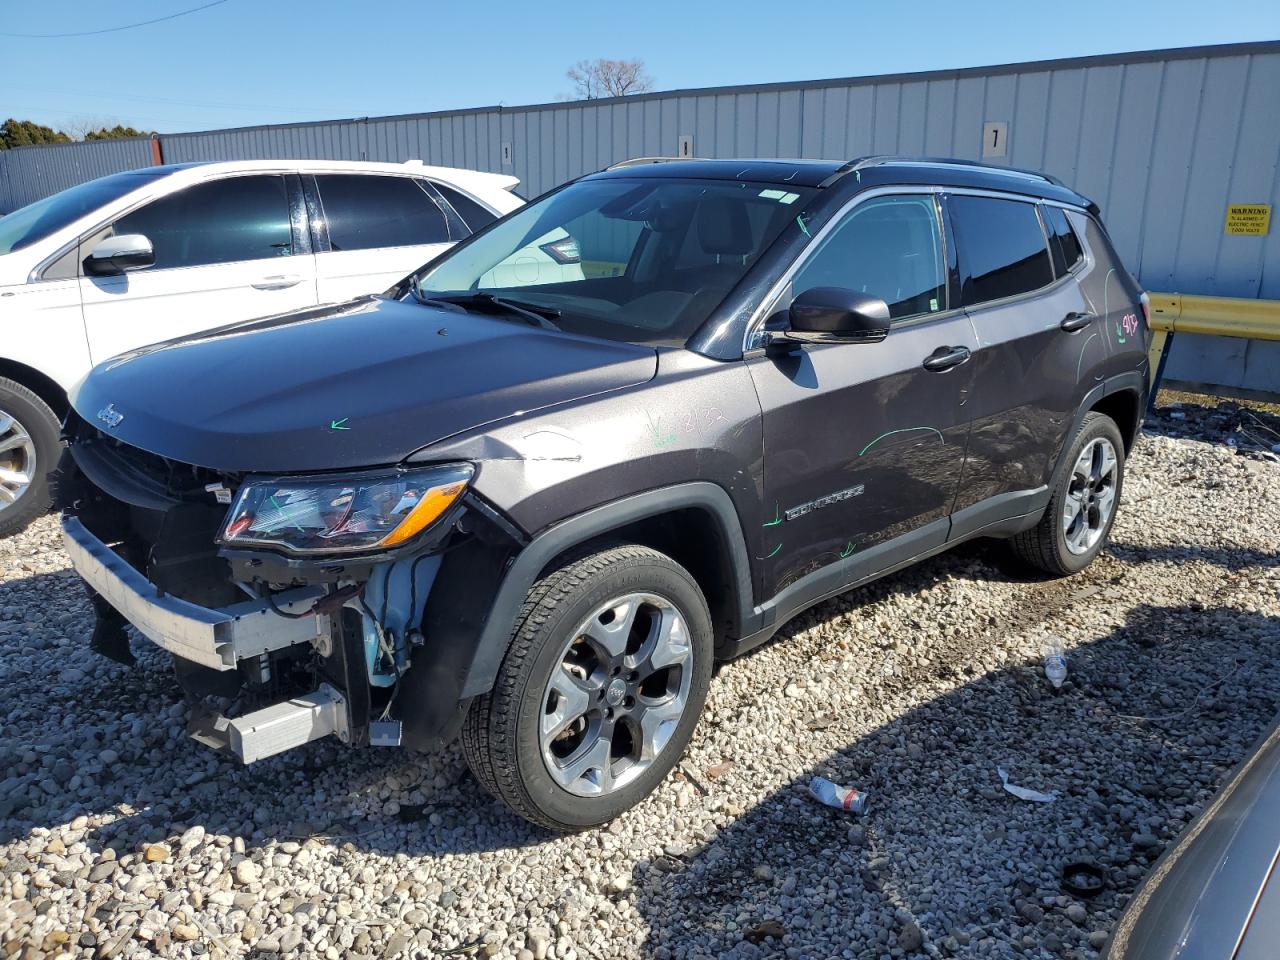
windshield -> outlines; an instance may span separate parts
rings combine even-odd
[[[142,170],[111,175],[73,187],[18,209],[0,220],[0,255],[20,250],[47,237],[58,230],[103,205],[109,203],[154,180],[170,174],[171,170]]]
[[[445,257],[418,281],[420,298],[457,297],[479,293],[495,295],[531,308],[555,311],[555,325],[566,331],[637,343],[684,345],[810,197],[812,189],[739,181],[611,178],[581,181],[520,209]]]

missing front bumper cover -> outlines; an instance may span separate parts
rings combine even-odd
[[[275,610],[265,601],[251,600],[214,610],[163,593],[74,517],[64,516],[62,523],[64,543],[74,567],[92,589],[154,643],[184,659],[218,670],[235,670],[238,661],[299,644],[306,644],[331,632],[330,618],[325,614],[292,618],[279,616],[277,612],[303,614],[327,591],[322,585],[292,589],[275,597]]]

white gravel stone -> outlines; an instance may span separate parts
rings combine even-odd
[[[234,874],[237,881],[242,884],[247,886],[255,883],[260,879],[261,873],[261,868],[254,862],[246,859],[237,864],[234,869]]]
[[[720,669],[683,765],[708,791],[674,777],[606,830],[553,838],[512,817],[468,777],[456,748],[435,756],[348,749],[331,740],[242,768],[185,738],[185,713],[165,654],[135,636],[136,668],[125,668],[89,653],[90,609],[61,549],[54,517],[0,544],[0,944],[30,944],[30,954],[90,958],[116,944],[119,960],[282,954],[294,957],[493,955],[505,957],[740,958],[831,956],[1093,957],[1150,864],[1192,819],[1267,722],[1280,690],[1280,468],[1240,442],[1231,450],[1221,415],[1187,409],[1184,420],[1160,419],[1134,450],[1111,548],[1087,572],[1059,582],[1024,576],[995,544],[973,543],[808,611],[783,628],[779,641]],[[857,817],[813,803],[805,788],[814,774],[870,792],[869,813]],[[1103,866],[1107,888],[1085,908],[1060,890],[1061,865],[1084,856]],[[1069,677],[1056,695],[1043,676],[1040,647],[1049,633],[1065,641]],[[1017,783],[1059,794],[1048,807],[1018,801],[1000,789],[997,764]],[[426,803],[423,817],[402,819],[399,810]],[[149,864],[143,852],[154,844],[170,854]]]

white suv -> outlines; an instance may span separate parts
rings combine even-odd
[[[151,167],[86,182],[0,218],[0,537],[19,530],[49,506],[48,474],[58,457],[58,418],[65,412],[67,391],[95,364],[129,349],[222,325],[382,291],[460,239],[521,205],[515,177],[424,165],[300,160],[195,163]]]

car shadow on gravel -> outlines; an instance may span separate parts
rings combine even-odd
[[[630,896],[650,929],[642,953],[652,958],[966,956],[1092,957],[1150,864],[1198,811],[1276,713],[1280,678],[1280,619],[1229,607],[1137,605],[1113,631],[1069,653],[1070,678],[1055,695],[1038,663],[1022,663],[986,674],[870,730],[856,715],[841,717],[824,733],[841,746],[757,804],[697,850],[673,849],[635,866]],[[817,804],[806,790],[814,774],[870,793],[869,813],[860,817]],[[1095,863],[1105,872],[1105,889],[1093,899],[1071,898],[1061,887],[1063,865],[1080,859]],[[750,791],[749,772],[732,769],[713,778],[692,770],[703,788],[732,800],[737,786]],[[1023,801],[1003,791],[996,767],[1004,765],[1012,783],[1059,794],[1051,805]],[[935,661],[927,667],[940,682],[961,677],[964,663]]]
[[[1173,562],[1202,561],[1236,572],[1249,568],[1267,568],[1280,566],[1280,555],[1244,547],[1234,548],[1208,547],[1200,545],[1158,545],[1138,544],[1112,539],[1108,545],[1108,552],[1125,562]]]
[[[91,820],[83,838],[94,857],[110,846],[121,856],[149,843],[171,840],[191,826],[203,826],[208,833],[242,837],[247,848],[314,837],[386,854],[431,855],[507,850],[547,841],[547,835],[508,814],[474,783],[456,747],[431,756],[373,749],[355,750],[324,740],[247,767],[215,753],[185,736],[186,709],[167,654],[135,635],[131,646],[139,661],[134,668],[116,664],[88,651],[93,616],[81,583],[64,571],[0,582],[0,642],[6,646],[0,676],[0,845],[85,817]]]

